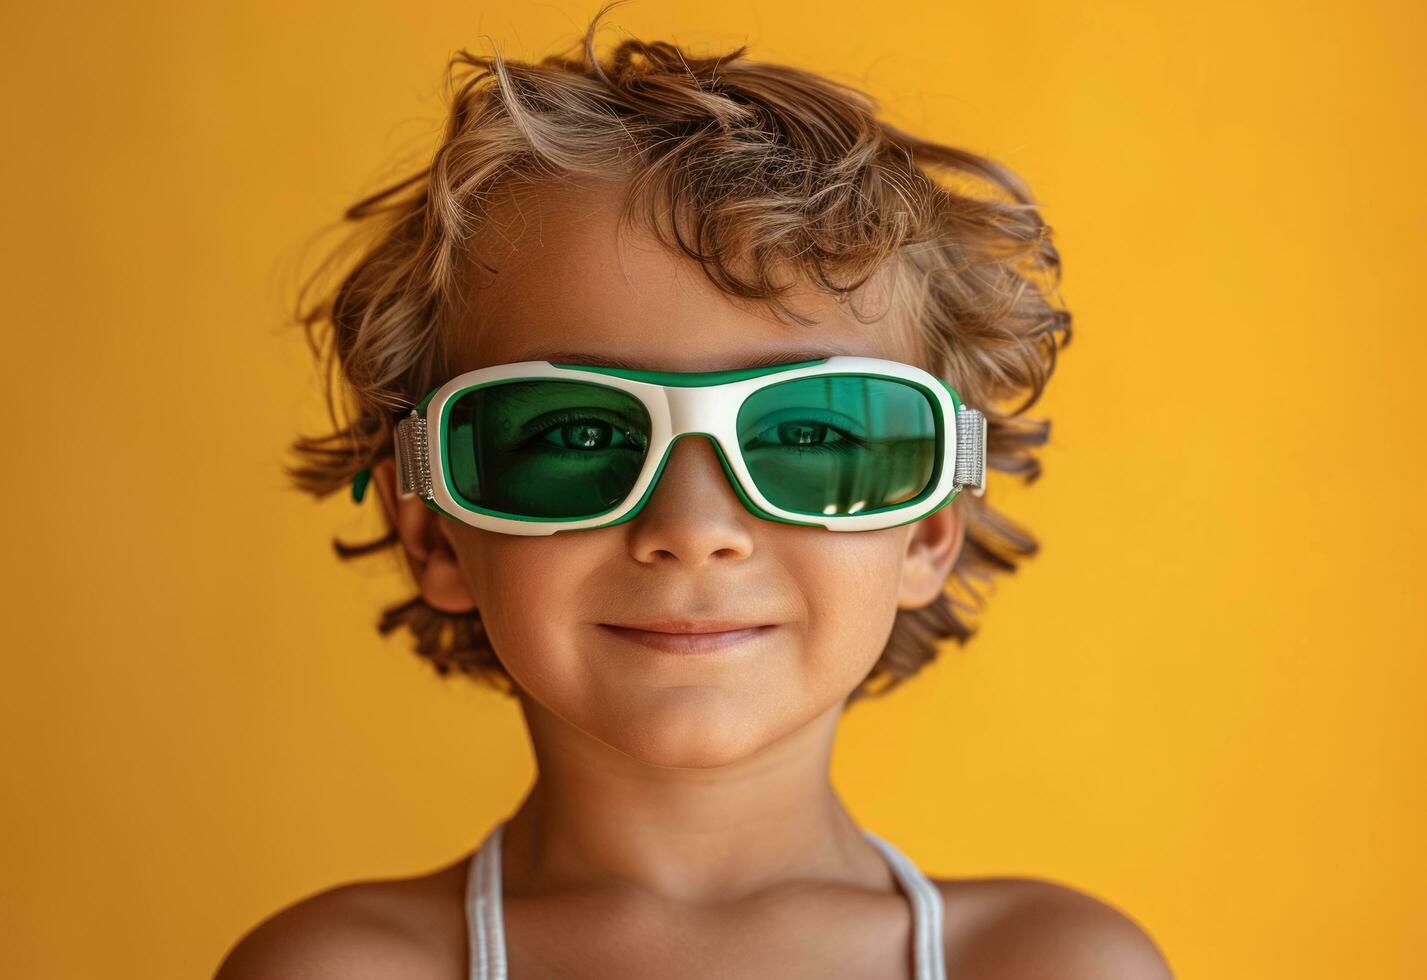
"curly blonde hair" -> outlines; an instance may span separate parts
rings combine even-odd
[[[807,323],[781,302],[794,283],[772,281],[773,269],[794,268],[814,288],[845,299],[889,263],[903,274],[899,295],[921,339],[926,369],[944,378],[987,418],[987,467],[1034,482],[1041,470],[1033,450],[1048,441],[1050,421],[1022,417],[1041,395],[1055,367],[1057,348],[1069,344],[1071,317],[1059,301],[1060,259],[1030,192],[1018,176],[994,160],[907,134],[876,118],[877,101],[856,89],[794,67],[744,59],[746,48],[703,59],[669,42],[625,39],[601,59],[593,43],[604,5],[570,56],[552,55],[532,64],[458,51],[447,64],[450,110],[443,137],[428,166],[349,207],[342,219],[351,232],[299,289],[295,315],[322,370],[331,433],[294,440],[297,463],[284,469],[298,488],[320,498],[346,488],[360,471],[393,452],[393,423],[428,391],[451,376],[468,244],[487,216],[482,204],[502,190],[579,176],[627,175],[632,184],[624,215],[638,202],[668,202],[678,217],[667,231],[656,218],[646,222],[662,243],[692,259],[728,295],[763,301],[783,316]],[[900,610],[879,660],[847,701],[886,693],[936,659],[942,640],[966,644],[983,597],[977,588],[1038,551],[1036,538],[989,506],[990,493],[958,497],[966,528],[963,547],[939,598],[923,609]],[[384,635],[404,628],[439,674],[465,673],[511,694],[514,683],[489,643],[478,611],[456,615],[428,607],[419,594],[382,612],[377,628]],[[333,541],[342,560],[401,547],[391,528],[382,538],[356,545]],[[333,283],[333,272],[352,253],[356,258]]]

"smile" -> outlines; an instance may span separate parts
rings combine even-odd
[[[772,631],[777,626],[769,625],[710,632],[661,632],[602,624],[601,629],[613,635],[661,652],[687,654],[714,652],[749,642]]]

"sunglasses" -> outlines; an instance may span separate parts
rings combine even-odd
[[[463,373],[430,392],[395,428],[397,487],[402,498],[418,496],[433,510],[475,527],[514,535],[540,535],[618,525],[637,516],[652,494],[676,441],[691,434],[709,437],[736,494],[748,511],[767,520],[839,531],[878,530],[918,521],[951,502],[968,485],[978,497],[984,493],[986,421],[982,412],[964,406],[956,392],[938,377],[908,363],[867,357],[840,355],[810,361],[729,371],[673,373],[544,361],[503,364]],[[353,481],[353,498],[360,502],[371,471],[363,470]]]

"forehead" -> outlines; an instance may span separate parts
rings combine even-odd
[[[902,310],[890,302],[891,267],[875,275],[855,298],[856,309],[872,321],[862,322],[833,296],[805,286],[791,291],[784,302],[814,322],[808,325],[780,321],[765,303],[738,298],[719,289],[693,260],[675,253],[642,230],[618,222],[625,184],[610,182],[544,186],[504,196],[492,206],[467,258],[470,271],[463,318],[452,346],[458,371],[529,359],[583,360],[665,371],[710,371],[849,353],[917,363],[915,335]]]

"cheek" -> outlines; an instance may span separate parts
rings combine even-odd
[[[809,668],[818,676],[850,690],[866,675],[880,655],[895,620],[904,549],[896,528],[885,532],[836,535],[822,547],[807,555],[804,563],[790,571],[796,576],[807,602]]]
[[[580,585],[588,580],[591,566],[599,557],[591,553],[587,559],[577,540],[560,536],[523,538],[480,531],[460,549],[460,562],[477,603],[485,630],[501,661],[519,681],[530,675],[569,673],[570,668],[551,662],[569,645],[561,639],[588,601]]]

